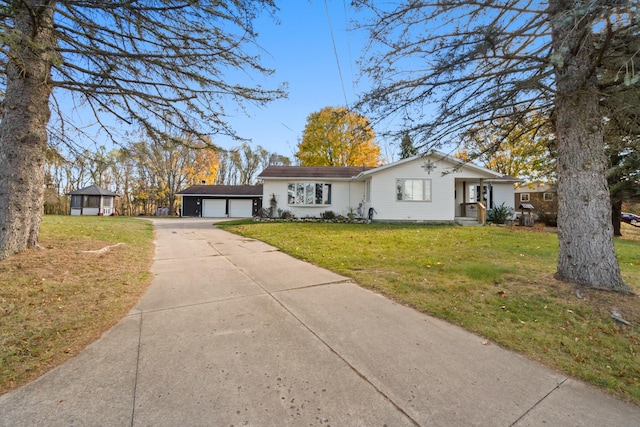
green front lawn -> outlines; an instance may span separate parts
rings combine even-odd
[[[352,278],[361,285],[429,314],[462,326],[496,343],[579,378],[605,388],[618,397],[640,404],[640,301],[637,295],[625,296],[599,291],[582,291],[579,299],[573,286],[554,280],[557,257],[557,235],[543,230],[514,227],[465,227],[395,224],[248,223],[218,224],[221,228],[267,242],[294,256]],[[640,289],[640,242],[636,230],[626,226],[623,231],[631,237],[615,241],[624,278],[636,291]],[[611,319],[609,310],[616,307],[635,327],[622,329]]]

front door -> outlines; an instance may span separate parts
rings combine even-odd
[[[483,189],[481,194],[479,184],[476,188],[476,201],[479,202],[482,200],[486,201],[486,208],[491,210],[494,206],[493,197],[493,189],[491,185],[483,185]]]

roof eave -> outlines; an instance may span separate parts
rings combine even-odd
[[[245,197],[262,197],[262,194],[224,194],[202,193],[176,193],[176,195],[190,197],[214,196],[221,197],[238,198]]]
[[[315,176],[296,176],[278,177],[258,176],[259,179],[280,180],[322,180],[327,181],[325,180],[340,181],[350,181],[354,180],[357,176],[347,177],[337,177]]]

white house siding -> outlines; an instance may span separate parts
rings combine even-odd
[[[385,220],[426,221],[453,221],[455,214],[454,210],[455,204],[454,198],[455,176],[451,173],[443,176],[442,172],[446,170],[448,163],[442,162],[437,163],[437,168],[429,174],[423,169],[421,160],[415,160],[377,171],[371,174],[371,201],[370,206],[375,209],[374,219]],[[396,179],[426,179],[431,180],[431,201],[427,202],[417,201],[398,201],[396,191]]]
[[[277,203],[277,209],[287,210],[291,212],[297,217],[320,217],[322,213],[329,210],[333,212],[337,215],[342,215],[346,216],[349,212],[349,208],[357,209],[359,204],[364,201],[364,182],[346,181],[336,181],[328,179],[296,179],[292,178],[288,180],[279,180],[265,179],[263,185],[263,208],[267,209],[270,208],[273,195],[275,194]],[[331,205],[303,206],[302,205],[288,204],[288,184],[294,182],[319,183],[325,184],[329,182],[332,186],[332,190]]]
[[[500,206],[503,202],[506,206],[515,210],[514,201],[514,183],[492,183],[493,188],[494,206]]]

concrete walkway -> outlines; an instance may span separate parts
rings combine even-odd
[[[0,397],[0,426],[300,426],[304,425],[337,426],[639,426],[640,408],[628,405],[597,390],[494,345],[485,345],[480,337],[397,304],[361,288],[341,276],[294,259],[261,242],[232,235],[211,227],[212,220],[155,220],[157,246],[151,287],[131,313],[75,358],[24,387]]]

